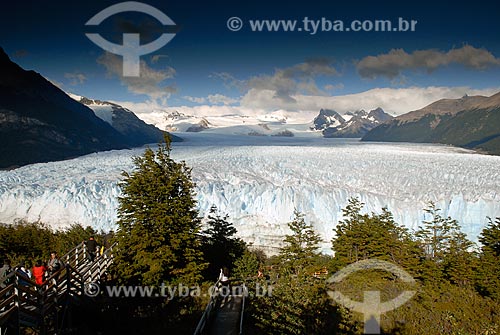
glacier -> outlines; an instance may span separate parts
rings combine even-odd
[[[330,241],[334,234],[333,229],[342,217],[342,210],[350,197],[357,196],[365,203],[365,211],[378,213],[385,206],[393,213],[396,221],[414,230],[426,218],[423,210],[430,201],[434,201],[444,214],[458,220],[467,236],[474,242],[490,217],[500,216],[500,157],[479,154],[463,149],[443,145],[398,143],[365,143],[355,139],[293,138],[280,138],[200,134],[181,134],[186,140],[181,143],[174,143],[172,153],[173,159],[186,161],[192,170],[200,213],[205,215],[213,204],[223,213],[227,213],[244,240],[272,254],[276,252],[284,235],[289,233],[287,223],[292,219],[294,209],[304,213],[323,239],[322,252],[331,253]],[[20,219],[44,222],[57,229],[76,223],[88,225],[100,230],[115,230],[121,172],[133,170],[131,157],[141,155],[145,148],[96,153],[64,161],[35,164],[8,171],[0,171],[0,222],[12,223]]]

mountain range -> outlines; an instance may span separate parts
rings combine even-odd
[[[459,99],[441,99],[421,109],[413,111],[397,117],[369,131],[361,140],[366,141],[436,143],[449,144],[493,154],[500,155],[500,92],[489,97],[481,96],[464,96]]]
[[[133,130],[127,131],[122,125],[132,119],[136,122],[145,123],[138,119],[117,111],[121,116],[110,124],[102,120],[89,108],[83,104],[72,99],[64,92],[35,71],[27,71],[11,61],[7,54],[0,48],[0,107],[0,169],[6,169],[34,163],[66,159],[94,152],[115,149],[121,149],[144,144],[159,135],[161,131],[149,128],[150,134],[141,138]],[[144,123],[139,133],[147,128]]]
[[[381,124],[393,118],[392,116],[384,112],[382,108],[377,108],[368,112],[364,110],[359,110],[352,112],[348,112],[343,115],[341,115],[336,111],[328,109],[321,109],[319,114],[313,121],[313,126],[311,126],[311,130],[321,130],[324,137],[329,138],[358,138],[364,136],[367,132]]]

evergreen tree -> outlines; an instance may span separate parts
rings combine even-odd
[[[332,248],[335,253],[334,261],[335,265],[339,268],[360,260],[372,258],[378,258],[393,262],[401,265],[407,269],[417,273],[419,266],[419,257],[420,253],[417,245],[406,228],[398,225],[394,220],[393,216],[387,209],[383,208],[381,214],[360,214],[364,204],[356,198],[349,199],[347,206],[343,211],[345,219],[339,222],[335,229],[335,236],[332,240]]]
[[[281,276],[272,286],[272,293],[254,297],[249,300],[251,307],[248,312],[249,316],[257,329],[253,332],[260,334],[276,334],[291,335],[314,334],[339,334],[338,328],[338,309],[333,306],[327,293],[327,289],[324,281],[315,279],[312,275],[308,276],[301,275],[299,276]],[[271,288],[264,285],[265,288],[260,293]],[[251,297],[253,292],[250,287]]]
[[[483,253],[488,253],[495,257],[500,257],[500,217],[497,217],[494,222],[491,218],[488,218],[489,223],[482,231],[479,237],[479,241],[482,245],[481,249]]]
[[[203,250],[205,257],[209,264],[206,274],[208,280],[213,280],[217,278],[222,267],[232,268],[235,261],[242,256],[246,248],[245,243],[239,238],[235,237],[237,231],[233,224],[228,221],[228,215],[221,216],[218,211],[216,206],[212,206],[209,213],[206,229],[202,231]]]
[[[471,250],[474,245],[475,244],[466,238],[466,234],[460,231],[455,231],[450,239],[449,248],[443,259],[443,270],[445,278],[449,280],[452,283],[461,286],[467,286],[473,283],[475,272],[477,269],[477,261],[478,261],[476,253]]]
[[[328,295],[325,281],[316,279],[311,268],[320,262],[319,248],[320,238],[311,225],[306,223],[303,214],[295,211],[294,218],[288,225],[292,233],[284,238],[284,245],[280,250],[278,257],[281,275],[277,277],[271,274],[274,279],[272,285],[272,295],[259,296],[250,300],[251,305],[250,316],[254,321],[256,328],[267,334],[333,334],[337,321],[337,310],[333,306]],[[269,290],[271,287],[263,283],[264,291]]]
[[[478,290],[482,295],[489,296],[500,302],[500,219],[498,216],[494,222],[490,217],[489,219],[489,223],[482,231],[479,238],[479,242],[482,244],[480,257],[479,260],[477,284]]]
[[[124,178],[120,185],[123,195],[119,197],[117,241],[118,245],[115,252],[114,269],[119,280],[123,282],[147,285],[158,285],[162,283],[182,283],[187,285],[199,281],[204,267],[198,236],[200,228],[200,221],[196,207],[194,184],[191,178],[191,169],[183,162],[176,162],[171,157],[170,139],[166,136],[165,143],[159,144],[156,152],[148,147],[142,156],[132,158],[136,168],[130,173],[122,172]]]
[[[234,276],[243,280],[254,277],[256,276],[261,265],[257,256],[255,253],[248,250],[246,250],[242,256],[234,263],[235,267],[233,273],[234,271]]]
[[[293,234],[289,235],[286,235],[284,241],[284,245],[280,250],[279,256],[282,262],[282,265],[286,272],[290,271],[296,274],[303,273],[306,268],[315,264],[315,261],[319,253],[318,252],[319,244],[321,240],[320,236],[315,232],[311,224],[307,224],[304,219],[304,215],[296,211],[294,213],[294,220],[287,224]]]
[[[431,220],[424,221],[415,234],[425,256],[423,271],[422,275],[424,279],[435,280],[443,277],[449,280],[453,283],[461,285],[466,285],[471,283],[473,278],[474,267],[476,263],[476,257],[470,250],[473,245],[460,230],[458,222],[450,217],[443,217],[440,213],[440,209],[431,201],[429,205],[424,211],[431,216]]]
[[[430,202],[429,207],[423,210],[433,218],[429,221],[424,221],[415,234],[419,240],[427,258],[428,259],[438,262],[442,261],[446,253],[450,248],[451,241],[454,235],[459,229],[458,222],[450,217],[443,218],[440,213],[440,209],[436,207],[435,203]]]
[[[43,223],[39,222],[30,223],[25,221],[20,221],[12,225],[0,225],[0,254],[10,259],[14,267],[21,261],[34,261],[38,259],[43,260],[48,259],[50,252],[56,249],[56,238],[55,233],[51,230],[49,226]],[[70,250],[65,250],[65,252]]]
[[[84,227],[79,224],[74,224],[64,230],[57,232],[56,250],[59,250],[60,256],[70,250],[83,241],[87,241],[90,236],[94,236],[99,244],[101,245],[102,241],[102,236],[105,236],[104,232],[100,233],[91,227]]]

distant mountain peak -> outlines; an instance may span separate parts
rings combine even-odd
[[[382,108],[378,107],[377,108],[370,111],[367,116],[369,119],[372,118],[373,118],[380,123],[383,123],[387,121],[392,119],[393,117],[385,112]]]
[[[187,128],[186,132],[200,132],[210,128],[210,123],[206,118],[202,118],[196,125],[192,125],[188,128]]]
[[[378,125],[392,119],[392,116],[384,112],[382,108],[379,107],[369,112],[367,112],[363,109],[345,112],[344,116],[333,110],[325,109],[321,109],[319,114],[313,121],[313,126],[311,126],[311,130],[321,130],[324,137],[361,137],[369,131]]]
[[[319,115],[314,118],[313,122],[313,126],[311,126],[311,130],[323,130],[333,126],[339,126],[345,123],[346,121],[339,113],[334,110],[326,109],[320,109]]]

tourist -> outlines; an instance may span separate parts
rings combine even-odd
[[[51,257],[48,264],[48,271],[50,276],[54,274],[56,272],[62,268],[61,263],[56,252],[54,250],[51,254]]]
[[[37,260],[37,261],[35,265],[32,270],[32,274],[35,280],[35,283],[40,286],[44,284],[47,268],[43,265],[41,260]]]
[[[98,250],[98,245],[94,238],[94,236],[90,236],[89,241],[88,239],[85,243],[87,251],[87,256],[89,261],[94,261],[95,258]]]
[[[0,288],[4,288],[8,286],[12,280],[11,281],[11,277],[8,278],[8,276],[12,271],[10,259],[6,258],[3,265],[0,269]]]

